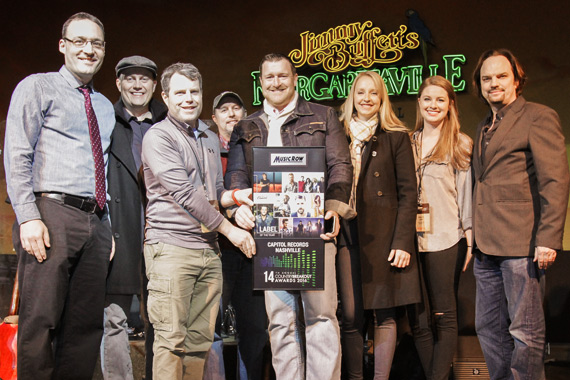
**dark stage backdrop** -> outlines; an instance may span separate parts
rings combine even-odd
[[[467,90],[457,96],[463,130],[473,137],[476,125],[487,113],[486,107],[470,93],[472,87],[470,77],[479,55],[488,48],[507,47],[519,57],[530,76],[524,94],[527,99],[549,105],[560,114],[566,138],[570,137],[570,103],[568,93],[570,86],[570,29],[566,2],[549,0],[538,1],[494,0],[395,1],[327,0],[273,2],[263,1],[167,0],[61,1],[3,1],[0,6],[0,142],[4,140],[4,123],[12,91],[19,81],[32,73],[58,70],[64,60],[57,47],[63,21],[77,11],[87,11],[99,17],[105,25],[107,45],[105,63],[95,79],[95,86],[115,103],[119,94],[115,86],[114,65],[123,57],[136,54],[147,56],[157,63],[160,70],[177,61],[193,63],[201,70],[204,86],[204,106],[201,118],[210,118],[213,98],[224,90],[236,91],[242,96],[250,113],[257,109],[253,105],[253,80],[250,73],[257,69],[261,57],[268,52],[288,53],[300,47],[300,34],[306,31],[318,34],[336,26],[370,20],[385,33],[396,31],[402,24],[407,25],[406,10],[414,8],[430,30],[435,43],[427,48],[427,62],[442,65],[442,56],[449,54],[464,54],[467,62],[462,67],[462,78],[467,81]],[[563,270],[568,267],[568,260],[562,258],[552,271],[552,297],[547,303],[549,316],[558,321],[567,320],[569,281]],[[11,226],[14,216],[10,206],[2,203],[0,207],[0,253],[11,253]],[[415,119],[415,95],[392,96],[392,101],[403,121],[412,127]],[[395,66],[420,65],[424,62],[420,49],[404,51],[404,58]],[[0,175],[0,199],[6,196],[3,164]],[[469,290],[462,299],[468,312],[473,301]],[[299,75],[310,75],[316,69],[299,68]],[[324,103],[336,107],[342,103],[337,100]]]

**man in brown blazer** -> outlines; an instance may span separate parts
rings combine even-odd
[[[485,51],[480,58],[473,75],[473,80],[479,96],[490,106],[489,116],[478,126],[474,148],[473,167],[475,179],[473,206],[473,235],[478,249],[475,255],[474,271],[477,284],[476,309],[476,329],[490,374],[491,379],[545,379],[543,362],[545,341],[545,326],[543,305],[545,270],[554,263],[558,251],[562,249],[562,240],[569,190],[569,174],[564,139],[558,115],[548,107],[526,101],[521,95],[526,76],[516,57],[507,49]]]

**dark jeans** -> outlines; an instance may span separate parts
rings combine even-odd
[[[101,219],[97,216],[63,204],[59,201],[47,198],[38,198],[36,203],[49,232],[51,247],[47,251],[47,260],[39,264],[34,256],[22,250],[18,251],[19,263],[20,304],[18,336],[18,378],[22,380],[62,379],[91,380],[93,375],[103,331],[103,313],[105,298],[105,284],[111,249],[111,228],[107,218]],[[15,231],[19,237],[19,227]]]
[[[362,293],[361,271],[360,264],[360,255],[358,246],[339,246],[337,254],[337,284],[342,312],[341,328],[342,360],[347,379],[352,380],[363,379],[363,362],[364,332],[364,313]]]
[[[457,294],[460,274],[463,266],[467,249],[466,239],[461,239],[457,244],[445,250],[434,252],[421,252],[419,256],[428,299],[424,301],[424,305],[418,305],[414,307],[416,312],[410,314],[415,343],[427,380],[447,380],[457,345],[458,328],[457,323]]]
[[[475,252],[474,273],[476,280],[476,314],[475,319],[476,329],[491,379],[515,379],[538,380],[545,379],[544,364],[545,332],[545,322],[543,306],[545,279],[544,270],[539,270],[532,257],[515,257],[493,256]]]
[[[226,310],[227,306],[231,303],[235,309],[236,315],[236,328],[238,335],[238,349],[247,371],[248,380],[263,379],[263,356],[264,348],[268,340],[267,329],[267,319],[265,307],[265,299],[263,291],[253,291],[253,285],[252,260],[247,258],[244,254],[237,250],[225,249],[222,252],[223,289],[222,294],[222,310]]]

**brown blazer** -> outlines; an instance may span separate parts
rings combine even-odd
[[[476,244],[483,253],[496,256],[533,256],[535,246],[543,246],[558,250],[562,249],[562,241],[569,191],[569,172],[565,145],[559,118],[556,112],[545,106],[525,101],[524,97],[519,97],[509,106],[487,148],[485,157],[481,157],[482,130],[487,122],[480,123],[477,129],[474,150],[473,166],[474,178],[473,207],[473,232]]]

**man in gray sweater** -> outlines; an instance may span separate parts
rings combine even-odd
[[[166,68],[161,77],[162,97],[168,108],[167,118],[150,129],[143,139],[142,158],[148,200],[144,251],[149,294],[148,306],[149,318],[155,330],[153,373],[154,379],[202,379],[206,354],[211,346],[222,287],[222,271],[216,232],[222,233],[249,258],[255,253],[255,243],[249,233],[234,226],[219,213],[218,206],[228,207],[235,204],[253,204],[249,198],[252,190],[224,191],[218,137],[198,118],[202,109],[202,82],[200,72],[191,64],[177,63]]]

